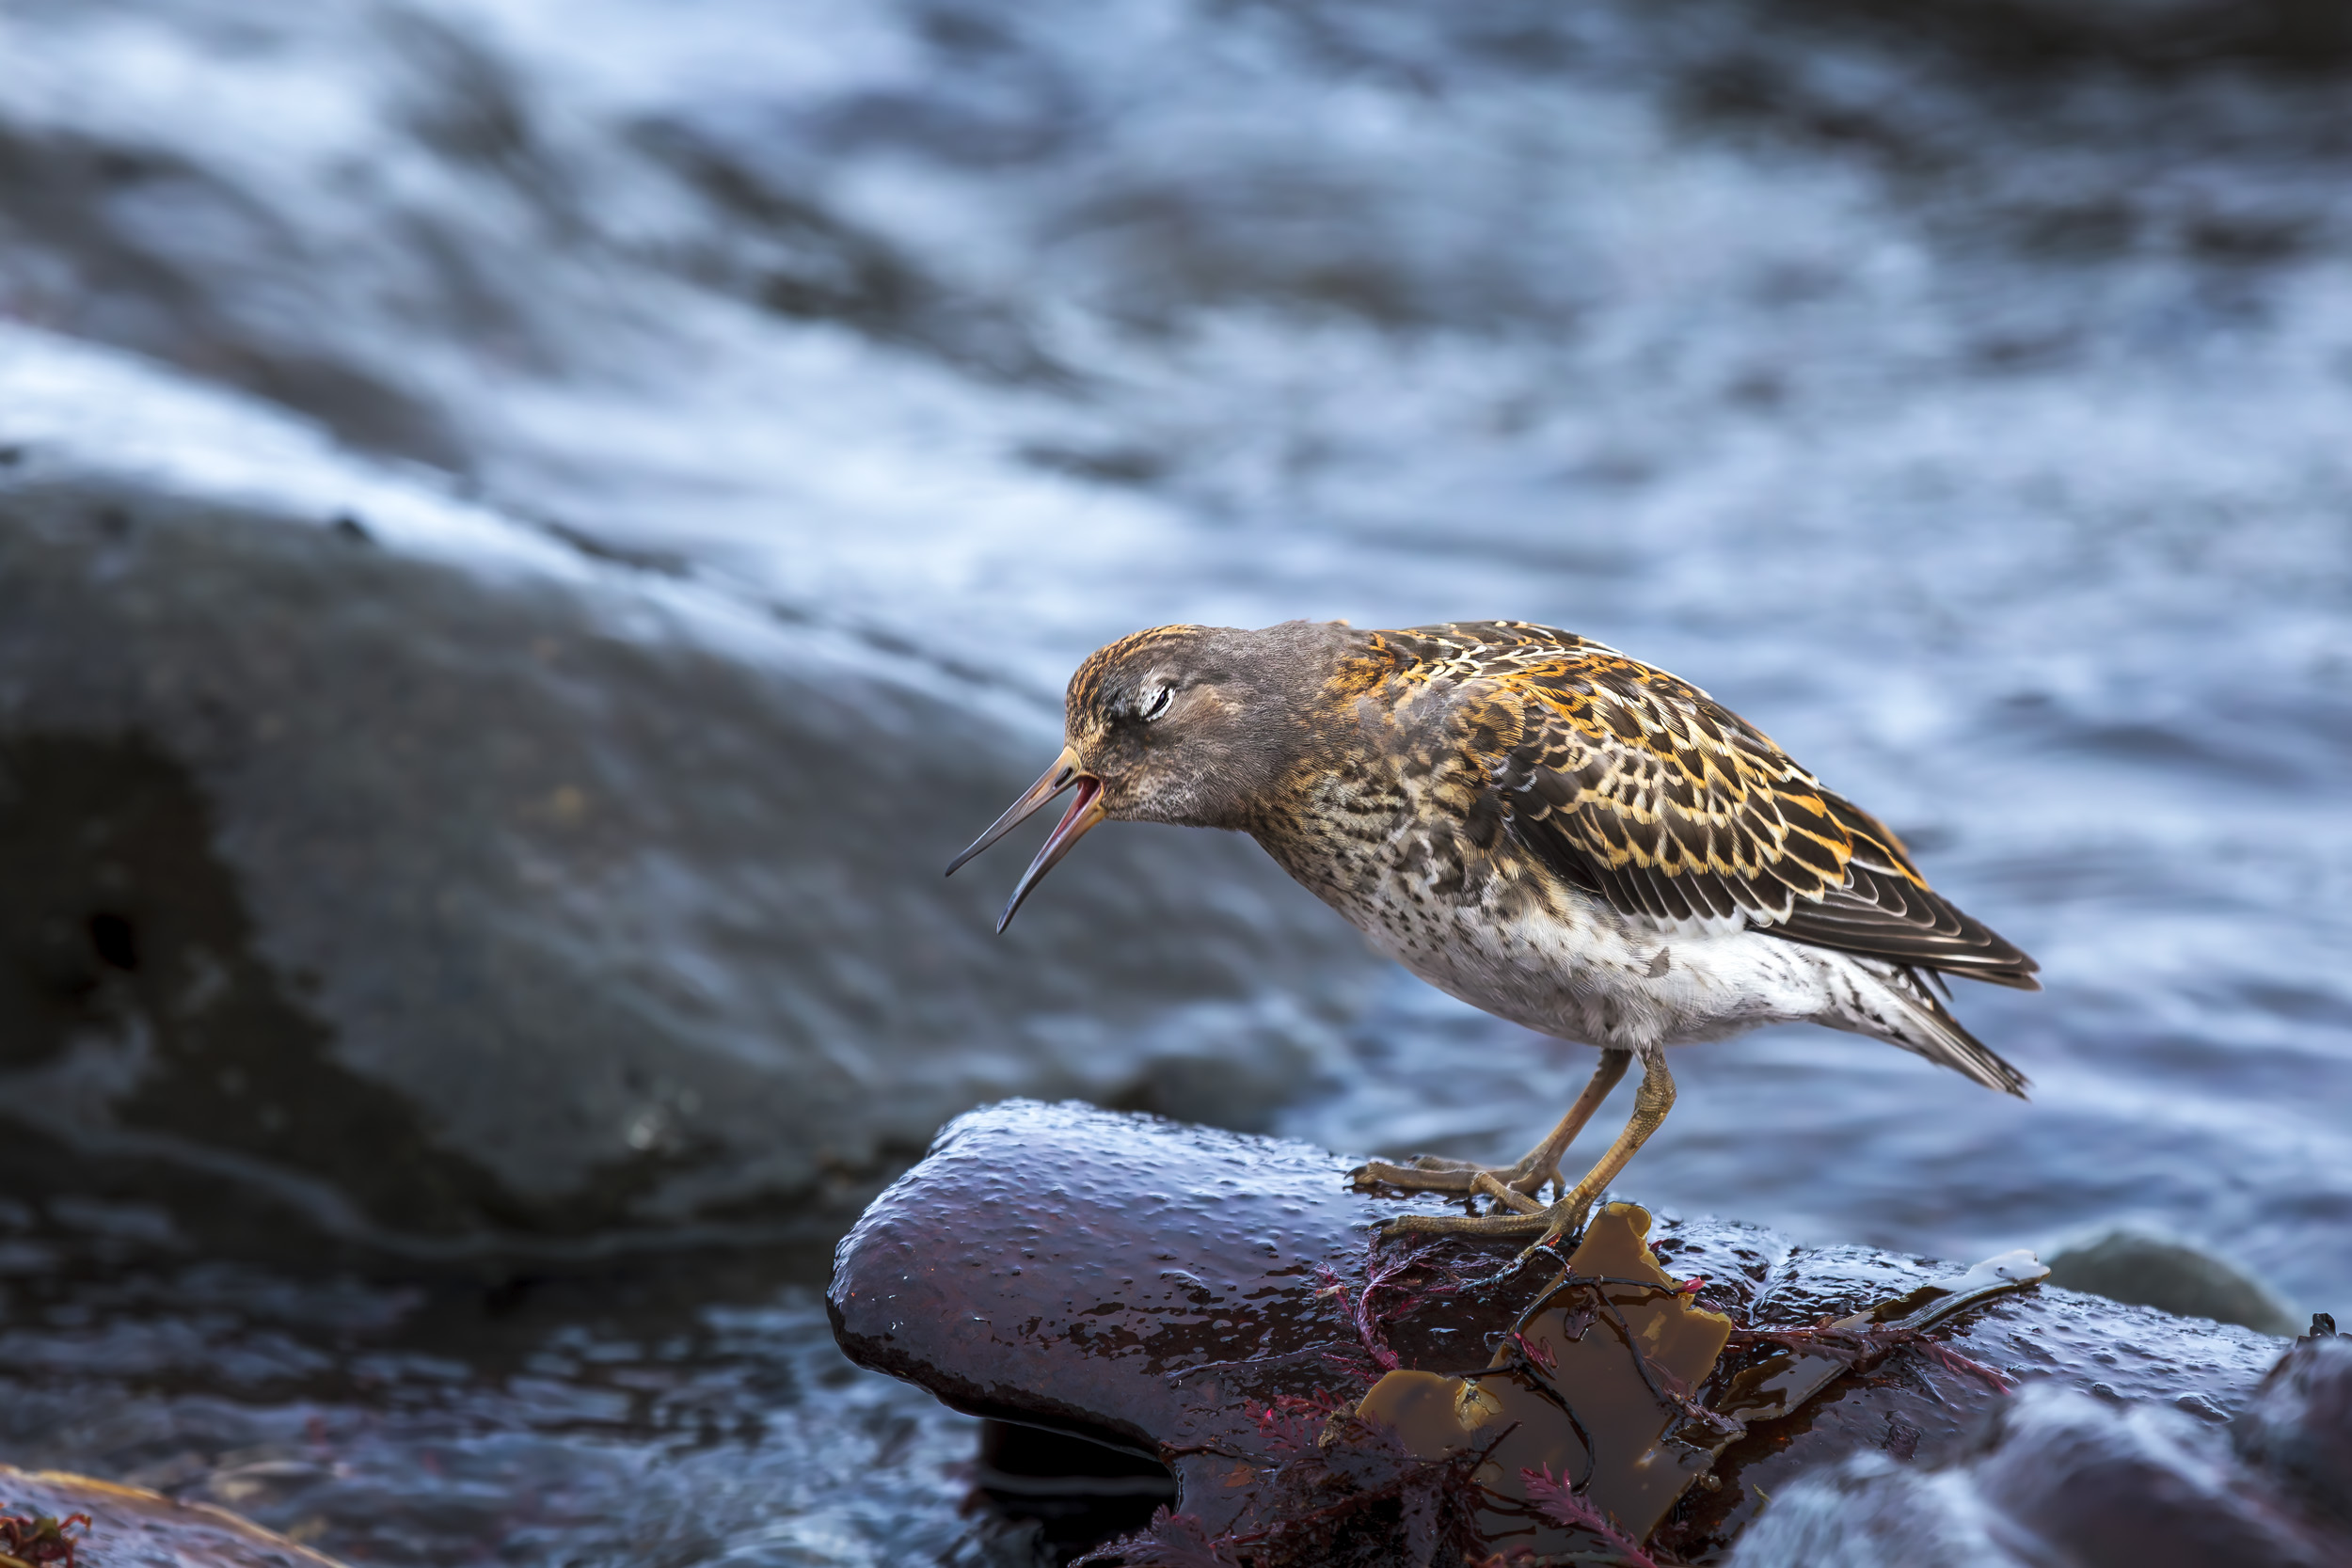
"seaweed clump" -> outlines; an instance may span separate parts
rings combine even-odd
[[[1647,1246],[1648,1214],[1622,1202],[1597,1214],[1569,1258],[1549,1257],[1560,1273],[1495,1336],[1485,1366],[1452,1373],[1410,1368],[1389,1342],[1388,1326],[1428,1303],[1500,1282],[1460,1279],[1434,1264],[1431,1249],[1371,1256],[1355,1285],[1320,1267],[1321,1290],[1358,1340],[1357,1353],[1325,1356],[1367,1386],[1354,1401],[1326,1388],[1278,1396],[1253,1410],[1249,1440],[1209,1448],[1245,1462],[1224,1483],[1253,1494],[1241,1517],[1216,1530],[1199,1515],[1160,1508],[1146,1528],[1100,1546],[1078,1562],[1144,1568],[1554,1568],[1570,1563],[1663,1568],[1681,1560],[1649,1539],[1690,1487],[1709,1478],[1716,1460],[1755,1421],[1787,1415],[1835,1381],[1905,1347],[2002,1389],[2002,1376],[1928,1336],[1956,1312],[2040,1277],[2041,1265],[2021,1253],[1988,1261],[1963,1277],[1857,1313],[1798,1326],[1744,1328],[1696,1302],[1706,1278],[1673,1279]]]
[[[1583,1561],[1660,1568],[1640,1541],[1738,1427],[1697,1405],[1692,1393],[1715,1364],[1733,1324],[1692,1302],[1700,1282],[1669,1279],[1643,1243],[1649,1216],[1627,1204],[1609,1206],[1555,1280],[1501,1338],[1486,1369],[1456,1376],[1406,1368],[1387,1340],[1386,1324],[1466,1283],[1431,1273],[1427,1250],[1369,1260],[1361,1287],[1349,1288],[1326,1269],[1321,1295],[1335,1301],[1374,1370],[1354,1369],[1371,1385],[1356,1402],[1327,1390],[1278,1397],[1256,1412],[1257,1501],[1244,1520],[1213,1535],[1198,1516],[1161,1510],[1144,1530],[1110,1543],[1080,1562],[1124,1562],[1132,1568],[1289,1568],[1310,1564],[1508,1567]]]
[[[62,1564],[64,1568],[76,1568],[77,1541],[72,1531],[77,1525],[86,1538],[91,1527],[90,1515],[78,1513],[60,1518],[40,1513],[13,1514],[0,1511],[0,1568],[42,1568],[48,1564]]]

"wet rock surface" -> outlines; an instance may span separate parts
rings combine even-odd
[[[1051,752],[1052,714],[984,679],[568,548],[428,495],[395,493],[374,515],[294,515],[65,473],[27,460],[0,482],[0,1159],[21,1194],[80,1188],[160,1196],[217,1245],[265,1248],[283,1225],[411,1253],[491,1251],[630,1230],[776,1225],[889,1172],[959,1108],[1025,1085],[1246,1122],[1313,1071],[1347,978],[1369,969],[1359,943],[1244,845],[1143,832],[1108,838],[1007,942],[991,933],[995,885],[939,879],[950,853]],[[929,757],[921,817],[909,818],[909,758]]]
[[[1353,1407],[1386,1368],[1454,1374],[1485,1370],[1510,1328],[1551,1290],[1541,1271],[1503,1271],[1515,1249],[1455,1240],[1405,1259],[1368,1244],[1370,1224],[1401,1212],[1439,1212],[1435,1199],[1356,1194],[1343,1180],[1353,1161],[1305,1146],[1068,1105],[1012,1102],[968,1114],[945,1131],[928,1157],[874,1203],[840,1247],[829,1301],[838,1340],[857,1363],[920,1384],[958,1409],[1104,1443],[1166,1463],[1202,1540],[1250,1524],[1279,1469],[1268,1417]],[[2082,1410],[2125,1413],[2134,1433],[2185,1423],[2217,1430],[2251,1406],[2317,1410],[2341,1395],[2306,1374],[2270,1376],[2282,1342],[2241,1329],[2044,1286],[1978,1306],[1911,1343],[1884,1345],[1794,1410],[1752,1419],[1650,1539],[1654,1546],[1697,1560],[1719,1556],[1806,1473],[1852,1460],[1841,1476],[1917,1478],[1985,1462],[2015,1442],[2055,1444]],[[1825,1319],[1914,1309],[1962,1280],[1962,1268],[1863,1247],[1804,1247],[1736,1222],[1659,1219],[1649,1238],[1669,1276],[1702,1279],[1693,1305],[1728,1315],[1740,1331],[1696,1399],[1718,1409],[1773,1372]],[[2337,1451],[2300,1413],[2266,1451]],[[2015,1465],[2004,1506],[2025,1512],[2026,1483],[2055,1472],[2032,1461]],[[2291,1463],[2295,1476],[2325,1475],[2335,1458]],[[2067,1488],[2043,1483],[2038,1495],[2065,1515]],[[2096,1507],[2128,1507],[2130,1485],[2118,1483]]]
[[[1793,1482],[1755,1524],[1729,1560],[1739,1568],[1854,1568],[1895,1562],[1927,1568],[2016,1568],[2053,1563],[2071,1568],[2186,1568],[2223,1563],[2291,1564],[2330,1568],[2352,1562],[2352,1521],[2343,1507],[2352,1477],[2352,1340],[2319,1331],[2296,1341],[2231,1418],[2195,1394],[2166,1402],[2127,1401],[2099,1384],[2088,1394],[2051,1379],[2027,1387],[1942,1464],[1908,1466],[1883,1453],[1860,1452]]]

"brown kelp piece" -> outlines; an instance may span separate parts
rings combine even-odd
[[[1645,1538],[1739,1428],[1694,1404],[1691,1392],[1708,1378],[1735,1327],[1728,1317],[1695,1307],[1691,1290],[1669,1277],[1645,1244],[1650,1216],[1637,1206],[1614,1202],[1593,1219],[1561,1282],[1522,1316],[1484,1372],[1461,1378],[1401,1370],[1384,1375],[1356,1408],[1358,1418],[1390,1424],[1409,1451],[1430,1460],[1476,1451],[1484,1456],[1472,1474],[1487,1498],[1478,1516],[1479,1532],[1493,1548],[1554,1554],[1596,1544],[1623,1550]]]

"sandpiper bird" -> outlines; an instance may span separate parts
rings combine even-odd
[[[998,929],[1085,832],[1105,819],[1147,820],[1241,831],[1406,969],[1459,999],[1528,1028],[1600,1048],[1595,1075],[1555,1130],[1507,1167],[1436,1159],[1368,1164],[1353,1173],[1359,1184],[1488,1196],[1494,1212],[1392,1220],[1398,1230],[1536,1236],[1544,1245],[1579,1227],[1592,1205],[1665,1116],[1676,1095],[1663,1048],[1799,1020],[1878,1037],[2021,1098],[2026,1080],[1962,1027],[1938,995],[1947,974],[2034,990],[2034,960],[1932,892],[1892,831],[1817,782],[1756,728],[1678,678],[1576,634],[1522,622],[1465,623],[1381,631],[1298,621],[1256,631],[1177,625],[1137,632],[1089,656],[1068,685],[1064,750],[1047,772],[949,866],[950,874],[1067,788],[1077,794],[1014,890]],[[1559,1176],[1561,1156],[1636,1056],[1645,1070],[1627,1128],[1572,1189]]]

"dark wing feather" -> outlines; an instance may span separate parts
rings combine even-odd
[[[1740,917],[1777,937],[2024,989],[2038,989],[2034,960],[1931,891],[1896,835],[1880,821],[1823,787],[1754,727],[1680,679],[1572,634],[1522,623],[1467,623],[1378,634],[1405,660],[1399,678],[1455,689],[1454,722],[1488,769],[1515,835],[1560,875],[1625,911],[1664,921]]]

